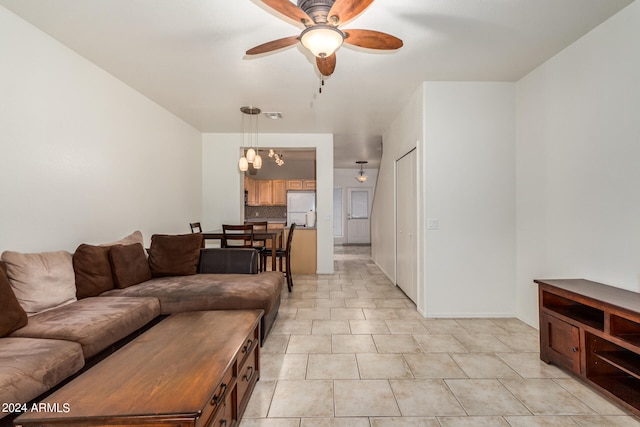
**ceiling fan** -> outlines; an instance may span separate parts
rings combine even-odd
[[[246,55],[257,55],[273,51],[293,45],[299,42],[306,48],[314,54],[319,72],[324,76],[329,76],[335,71],[336,59],[335,51],[344,43],[364,48],[380,50],[395,50],[403,46],[402,40],[391,35],[378,31],[359,29],[342,30],[338,28],[362,13],[374,0],[297,0],[297,6],[289,0],[259,0],[281,14],[292,19],[305,27],[301,34],[271,41],[255,47],[247,51]]]

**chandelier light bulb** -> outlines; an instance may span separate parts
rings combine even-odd
[[[260,169],[262,165],[262,159],[260,155],[258,154],[256,154],[254,159],[253,161],[253,165],[254,169]]]
[[[243,156],[239,159],[238,166],[240,170],[240,171],[245,172],[248,170],[248,163],[247,158]]]
[[[255,158],[256,154],[255,150],[253,148],[249,148],[246,153],[246,159],[249,163],[253,163]]]

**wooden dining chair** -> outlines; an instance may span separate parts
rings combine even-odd
[[[284,273],[287,280],[287,285],[289,292],[291,292],[293,285],[291,269],[291,254],[293,234],[296,226],[293,222],[290,227],[285,248],[276,248],[276,258],[278,258],[279,264],[279,270]],[[263,262],[266,267],[266,258],[271,256],[271,251],[267,250],[262,253]],[[283,261],[284,259],[285,269],[283,269]]]
[[[189,224],[192,233],[201,233],[202,231],[201,225],[200,222],[195,222]]]
[[[267,248],[267,239],[256,239],[255,235],[257,231],[267,231],[268,227],[268,221],[252,221],[250,222],[245,222],[245,224],[253,225],[254,235],[254,243],[253,247],[258,251],[259,255],[260,262],[259,269],[261,271],[265,271],[266,265],[266,259],[262,255],[264,251],[271,250]]]
[[[239,248],[237,247],[249,248],[253,248],[253,225],[249,224],[236,225],[222,224],[223,232],[223,236],[221,244],[222,248]]]

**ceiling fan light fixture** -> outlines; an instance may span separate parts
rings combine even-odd
[[[341,46],[344,40],[344,34],[334,26],[320,24],[306,28],[300,35],[300,41],[304,47],[310,51],[314,56],[322,58],[330,56]]]

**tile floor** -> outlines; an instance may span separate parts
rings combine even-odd
[[[538,360],[538,331],[516,319],[423,319],[416,311],[414,304],[384,276],[371,260],[369,246],[337,246],[335,260],[335,275],[294,276],[294,292],[284,292],[278,319],[261,352],[261,376],[244,415],[240,427],[301,427],[474,426],[556,426],[640,426],[639,421],[561,371]]]

